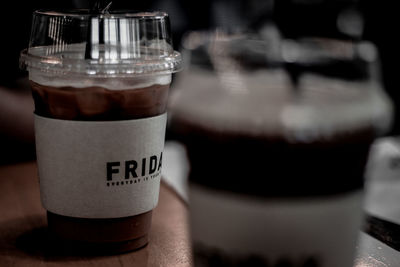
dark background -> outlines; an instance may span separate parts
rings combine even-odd
[[[190,30],[209,29],[217,25],[230,27],[233,29],[243,27],[256,28],[259,21],[270,19],[276,22],[278,26],[286,36],[291,37],[308,33],[314,31],[318,33],[331,34],[335,35],[335,17],[341,8],[348,6],[354,6],[363,15],[365,23],[364,33],[362,37],[375,43],[379,50],[382,63],[383,80],[385,88],[398,107],[400,105],[399,81],[395,72],[396,68],[395,62],[399,62],[399,42],[397,36],[397,28],[400,19],[396,13],[395,1],[383,1],[363,0],[358,2],[347,0],[312,0],[308,1],[302,0],[277,0],[273,12],[269,1],[261,0],[208,0],[198,1],[176,0],[156,0],[136,1],[114,0],[112,4],[112,9],[129,9],[139,11],[162,10],[170,13],[175,48],[179,49],[180,41],[185,32]],[[17,89],[16,80],[26,74],[19,70],[18,63],[20,51],[28,46],[32,11],[42,8],[50,9],[65,8],[90,8],[94,1],[73,0],[52,1],[46,0],[20,1],[16,0],[7,0],[1,4],[2,15],[0,17],[0,48],[2,52],[2,58],[0,62],[0,86]],[[391,134],[400,134],[399,115],[396,107],[396,122]]]

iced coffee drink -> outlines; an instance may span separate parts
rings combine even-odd
[[[34,15],[31,46],[22,53],[21,62],[27,67],[35,105],[35,129],[38,165],[42,202],[47,211],[48,224],[52,233],[63,239],[76,241],[78,247],[103,253],[122,252],[139,248],[147,244],[153,207],[157,206],[161,173],[166,120],[166,107],[171,74],[179,69],[180,55],[172,50],[168,28],[168,16],[164,13],[143,13],[129,14],[123,13],[91,14],[80,11],[76,13],[37,11]],[[39,38],[41,34],[49,36],[53,44],[39,43],[47,38]],[[53,27],[42,32],[44,25]],[[164,26],[163,30],[151,28]]]
[[[351,62],[344,64],[346,57],[337,62],[330,58],[319,58],[325,51],[321,49],[316,60],[307,63],[291,61],[291,66],[274,62],[264,54],[271,51],[260,49],[261,40],[255,44],[250,40],[211,38],[190,52],[194,58],[199,51],[208,51],[210,65],[197,63],[207,61],[195,58],[177,82],[176,89],[171,97],[172,127],[176,138],[182,142],[186,148],[190,169],[189,179],[190,219],[195,261],[195,266],[299,266],[348,267],[352,266],[357,237],[361,224],[364,168],[368,157],[369,148],[376,135],[389,128],[391,105],[379,85]],[[310,66],[327,60],[332,60],[328,65]],[[291,76],[294,68],[298,68],[296,80]],[[334,46],[339,44],[326,42],[322,46]],[[262,53],[257,57],[249,57],[256,53]],[[346,48],[355,49],[350,43]],[[359,55],[359,61],[366,60]]]

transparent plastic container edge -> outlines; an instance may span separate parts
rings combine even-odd
[[[173,50],[169,18],[165,12],[127,13],[120,11],[104,14],[91,14],[86,10],[79,10],[64,12],[39,10],[34,13],[31,39],[28,48],[21,52],[20,67],[28,70],[34,68],[44,72],[67,73],[86,75],[95,75],[99,77],[163,74],[173,73],[181,70],[182,57],[180,53]]]

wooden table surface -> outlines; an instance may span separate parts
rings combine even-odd
[[[76,266],[170,266],[178,267],[183,266],[191,266],[191,260],[188,234],[187,211],[187,206],[169,187],[162,183],[158,207],[154,210],[149,244],[145,247],[136,251],[119,255],[107,256],[84,256],[71,253],[53,243],[47,237],[46,218],[45,211],[40,204],[36,162],[27,162],[10,165],[0,166],[0,266],[63,266],[67,265]]]

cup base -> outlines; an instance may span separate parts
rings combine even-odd
[[[113,254],[126,252],[138,249],[145,246],[148,242],[148,234],[151,223],[152,211],[130,217],[106,219],[95,219],[79,218],[59,215],[48,211],[47,216],[49,230],[54,236],[71,244],[74,248],[83,252],[99,254]]]

